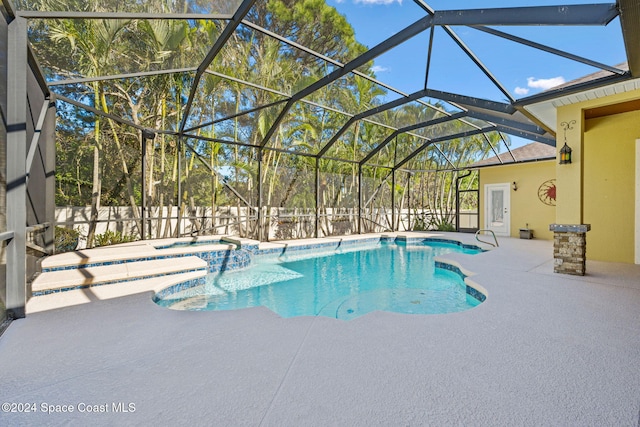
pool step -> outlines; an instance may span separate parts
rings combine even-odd
[[[101,300],[106,300],[143,293],[153,293],[158,292],[178,282],[197,280],[203,277],[203,271],[195,271],[193,272],[162,276],[125,282],[103,286],[94,286],[88,289],[78,289],[61,292],[57,292],[28,298],[26,309],[28,314],[66,307],[80,305]]]
[[[101,265],[122,263],[128,260],[138,261],[155,255],[158,251],[153,247],[143,243],[131,244],[124,247],[106,247],[81,250],[52,255],[45,258],[41,261],[42,272],[50,272],[58,270],[74,269],[90,267]]]
[[[155,259],[89,267],[80,267],[71,269],[43,272],[32,282],[32,292],[33,296],[43,295],[77,289],[81,289],[89,287],[150,278],[195,271],[200,271],[204,273],[207,271],[207,262],[195,256],[184,256],[173,259]]]
[[[95,248],[53,255],[42,260],[41,264],[42,272],[46,273],[65,270],[124,264],[126,263],[182,257],[198,253],[221,251],[229,251],[235,249],[235,245],[230,243],[193,246],[186,246],[158,249],[148,244],[138,244],[120,245],[116,247]]]

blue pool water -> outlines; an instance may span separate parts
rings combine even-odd
[[[206,284],[175,293],[156,302],[160,305],[183,310],[224,310],[264,306],[284,317],[319,315],[348,320],[376,310],[406,313],[435,314],[463,311],[477,306],[481,302],[466,292],[466,285],[458,273],[435,267],[434,256],[452,252],[476,253],[480,251],[449,244],[436,243],[409,245],[381,243],[363,250],[312,254],[284,257],[257,256],[249,268],[238,271],[228,271],[208,275]]]
[[[180,247],[185,247],[202,246],[206,245],[219,244],[221,243],[221,239],[210,239],[206,240],[200,239],[201,240],[185,241],[181,241],[162,246],[157,246],[156,249],[168,249]]]

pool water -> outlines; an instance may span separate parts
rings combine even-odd
[[[200,239],[201,240],[184,241],[180,241],[172,243],[167,245],[161,246],[156,246],[157,249],[171,249],[181,247],[189,247],[209,245],[218,244],[222,243],[221,239],[210,239],[206,240]]]
[[[348,320],[376,310],[406,313],[435,314],[463,311],[477,306],[480,302],[466,292],[466,286],[460,274],[435,267],[434,256],[452,252],[476,253],[480,251],[449,244],[435,243],[408,246],[382,243],[362,250],[282,257],[256,257],[251,266],[243,270],[222,272],[208,275],[206,284],[176,293],[157,302],[163,306],[184,310],[225,310],[264,306],[284,317],[319,315]]]

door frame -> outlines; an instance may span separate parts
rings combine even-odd
[[[484,184],[484,199],[485,203],[484,210],[484,228],[495,232],[495,236],[510,237],[510,219],[511,215],[510,198],[511,184],[507,182],[508,183],[502,183]],[[491,189],[503,189],[503,205],[505,209],[504,216],[504,220],[506,231],[497,231],[491,228],[489,223],[490,213],[489,214],[490,204],[489,195]]]

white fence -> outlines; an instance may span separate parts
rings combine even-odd
[[[256,238],[259,232],[257,209],[232,207],[218,207],[213,213],[211,208],[200,207],[193,209],[185,209],[178,221],[178,207],[150,209],[144,226],[146,238],[160,238],[177,237],[179,224],[179,235],[237,235]],[[262,218],[261,235],[269,240],[306,238],[315,236],[316,218],[314,209],[262,208]],[[99,208],[94,235],[103,234],[108,231],[118,232],[135,240],[140,239],[142,223],[139,209],[135,214],[131,207],[119,206]],[[358,220],[357,209],[321,209],[318,220],[318,236],[342,235],[358,233]],[[91,222],[91,207],[60,207],[56,208],[55,219],[57,225],[78,230],[81,236],[78,248],[86,248],[86,240]],[[392,229],[392,210],[381,208],[379,209],[367,209],[362,215],[361,232],[380,232]],[[407,231],[413,229],[417,218],[415,212],[404,209],[396,214],[397,231]],[[462,211],[460,228],[477,228],[478,217],[471,212]]]

